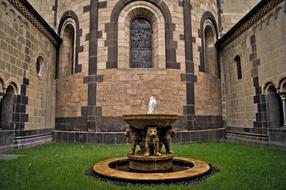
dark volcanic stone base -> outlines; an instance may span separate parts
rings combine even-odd
[[[124,144],[129,143],[127,138],[123,132],[99,132],[77,131],[63,131],[55,130],[53,133],[53,141],[60,143],[72,143],[95,144]],[[176,136],[172,141],[172,143],[189,143],[219,141],[225,140],[225,128],[220,128],[218,129],[193,130],[191,131],[177,131]]]

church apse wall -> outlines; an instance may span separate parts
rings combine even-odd
[[[114,137],[121,138],[122,130],[126,125],[122,119],[122,114],[147,113],[147,103],[151,95],[155,96],[158,101],[158,113],[180,114],[180,120],[176,124],[177,129],[185,132],[186,139],[179,133],[177,141],[183,142],[191,141],[189,131],[194,130],[216,129],[222,127],[220,96],[220,77],[219,64],[214,44],[218,37],[218,25],[217,6],[215,1],[209,2],[204,6],[197,2],[183,1],[173,1],[169,0],[163,1],[154,0],[150,1],[119,1],[112,0],[99,2],[79,1],[74,1],[65,4],[61,2],[58,5],[58,32],[63,40],[62,47],[75,47],[73,48],[64,48],[65,52],[61,51],[58,66],[56,128],[55,138],[65,141],[70,138],[72,143],[80,139],[84,142],[88,141],[85,132],[94,136],[90,141],[114,143]],[[197,133],[193,140],[198,141],[209,138],[208,131],[201,137]],[[200,70],[200,65],[204,64],[202,57],[208,57],[208,64]],[[72,26],[69,35],[63,36],[67,25]],[[67,60],[72,60],[69,69],[64,69]],[[69,71],[68,76],[60,77],[63,70]],[[211,11],[211,16],[202,17],[207,10]],[[206,46],[208,54],[205,55],[202,46]],[[107,141],[104,135],[111,137]],[[76,137],[76,133],[80,133],[80,137]],[[73,40],[67,36],[74,36]],[[206,37],[206,43],[203,42]]]

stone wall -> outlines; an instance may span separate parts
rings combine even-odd
[[[56,52],[56,47],[54,39],[45,27],[38,28],[42,23],[38,21],[36,15],[34,18],[26,6],[20,2],[13,2],[13,5],[8,1],[0,1],[0,41],[1,45],[0,52],[0,76],[4,91],[4,99],[5,97],[5,92],[10,85],[14,88],[14,94],[13,120],[11,130],[16,137],[22,136],[25,132],[25,135],[35,135],[42,134],[43,129],[51,129],[55,127],[55,74]],[[23,13],[31,15],[30,20],[25,17]],[[18,9],[20,6],[21,12],[13,6],[17,4]],[[33,25],[31,21],[35,21]]]
[[[56,116],[57,118],[68,117],[81,117],[81,107],[87,106],[87,86],[84,82],[83,78],[87,75],[88,69],[88,57],[89,43],[88,39],[89,31],[89,13],[84,10],[84,7],[88,6],[91,3],[88,1],[74,1],[68,0],[66,1],[58,1],[57,24],[57,31],[61,38],[63,38],[63,30],[62,25],[66,20],[71,19],[74,24],[73,25],[75,32],[75,36],[76,36],[74,40],[75,46],[74,52],[78,58],[73,60],[73,66],[67,66],[68,71],[61,70],[61,72],[65,72],[68,73],[64,76],[57,76],[57,91]],[[66,61],[60,57],[63,55],[62,48],[59,54],[59,68],[62,68],[66,63],[61,63],[61,61]],[[71,74],[71,67],[74,67],[74,70]],[[71,15],[75,15],[75,17],[71,17]],[[78,68],[75,66],[78,65]]]
[[[204,53],[202,40],[203,36],[203,32],[204,28],[202,26],[202,21],[204,21],[204,16],[207,12],[211,14],[214,18],[215,31],[212,31],[217,35],[216,39],[218,39],[219,33],[218,28],[219,28],[218,8],[217,1],[213,0],[214,1],[198,1],[194,0],[191,2],[193,7],[192,12],[192,28],[194,41],[193,46],[193,55],[195,67],[195,73],[197,77],[197,83],[195,83],[195,101],[196,115],[217,116],[221,115],[221,100],[220,83],[221,83],[219,74],[215,76],[200,69],[200,65],[207,59],[203,60]],[[217,59],[215,55],[210,59]]]
[[[268,96],[270,85],[273,93],[277,93],[276,97],[280,98],[279,92],[284,92],[282,85],[285,80],[285,74],[286,70],[285,65],[285,19],[286,5],[285,1],[270,1],[264,3],[247,21],[240,26],[241,30],[228,35],[222,48],[221,53],[222,70],[223,118],[228,127],[227,132],[227,138],[247,142],[277,145],[278,146],[285,146],[284,139],[285,129],[281,127],[282,123],[274,129],[271,129],[275,126],[271,124],[271,113],[273,106]],[[237,79],[237,68],[234,60],[237,55],[241,58],[242,79]],[[282,116],[282,109],[276,108],[277,114]],[[245,27],[248,23],[249,28]]]
[[[244,16],[260,1],[258,0],[242,0],[238,1],[234,0],[220,0],[221,2],[221,15],[222,29],[223,33],[225,33]]]
[[[158,68],[144,69],[131,69],[128,63],[126,66],[122,66],[120,57],[125,55],[120,53],[121,49],[129,47],[118,47],[118,69],[106,69],[108,58],[107,44],[108,40],[106,25],[110,22],[112,12],[116,2],[115,0],[107,1],[106,7],[99,8],[99,17],[98,30],[102,32],[102,38],[98,39],[98,74],[103,76],[103,83],[98,83],[97,90],[98,90],[97,99],[98,105],[102,107],[102,112],[103,116],[122,116],[122,114],[141,113],[147,113],[147,103],[150,96],[154,95],[158,101],[158,113],[173,113],[181,115],[183,114],[183,107],[186,103],[185,89],[185,85],[180,76],[185,71],[184,54],[184,44],[180,37],[183,32],[183,20],[182,7],[180,7],[178,2],[170,1],[165,1],[166,4],[171,11],[172,21],[174,24],[173,39],[176,44],[176,61],[179,65],[180,69],[162,69]],[[155,6],[150,3],[139,1],[140,5],[146,8],[146,10],[155,11],[154,14],[162,15],[163,13]],[[165,48],[156,50],[158,54],[163,56],[165,61]],[[161,31],[157,33],[164,35],[166,28],[162,27]],[[158,25],[164,25],[165,20],[158,20]],[[159,64],[163,64],[160,68],[167,68],[166,63],[161,62]],[[129,4],[126,8],[128,12],[128,7],[133,7]],[[118,28],[119,33],[124,29]],[[164,37],[162,41],[158,43],[164,43]],[[160,34],[159,39],[163,37]]]
[[[41,16],[51,27],[55,28],[55,15],[57,11],[57,6],[56,2],[59,0],[29,0],[28,1],[33,7]],[[60,0],[61,1],[63,0]]]
[[[246,32],[237,38],[232,42],[226,46],[223,50],[221,54],[222,64],[222,72],[223,100],[223,108],[224,112],[223,116],[227,126],[238,127],[253,127],[253,123],[256,118],[256,114],[257,110],[255,105],[253,102],[253,98],[255,95],[255,90],[253,86],[251,73],[252,69],[252,65],[249,59],[252,49],[250,43],[251,30],[250,32]],[[235,61],[235,56],[240,56],[241,62],[242,75],[242,79],[238,79],[237,74],[237,69]]]
[[[195,125],[205,128],[219,127],[221,110],[220,78],[200,71],[202,38],[200,33],[201,27],[201,20],[205,12],[209,11],[214,15],[216,27],[218,22],[218,11],[216,1],[207,1],[203,2],[192,1],[193,10],[191,15],[193,48],[194,70],[195,75],[194,80],[194,88],[186,89],[190,79],[186,66],[185,52],[190,50],[185,50],[185,43],[190,43],[184,39],[185,26],[184,19],[184,6],[181,1],[166,0],[156,7],[156,0],[151,2],[143,1],[125,1],[120,3],[114,0],[97,2],[98,11],[87,1],[58,1],[58,21],[59,25],[65,15],[74,14],[78,18],[79,30],[77,35],[79,42],[76,46],[76,52],[79,48],[78,62],[81,66],[81,70],[66,77],[57,79],[57,107],[56,116],[59,122],[58,129],[80,130],[82,125],[91,125],[90,130],[108,131],[113,129],[107,118],[120,118],[123,114],[140,113],[146,113],[148,98],[152,95],[156,96],[159,105],[158,109],[159,113],[172,113],[182,116],[182,121],[187,118],[186,110],[188,110],[187,93],[194,101],[195,113],[198,117]],[[128,11],[134,9],[133,14],[144,14],[148,12],[152,15],[157,15],[158,20],[154,21],[156,29],[154,35],[161,34],[155,42],[158,46],[152,50],[158,55],[159,64],[150,69],[134,69],[129,67],[126,53],[129,46],[123,39],[127,38],[125,25],[120,26],[125,20],[124,14],[129,15]],[[181,129],[189,129],[187,122],[181,122]],[[89,18],[92,18],[97,31],[93,31]],[[119,21],[118,28],[113,23]],[[87,124],[93,120],[95,120],[95,124]],[[96,38],[96,43],[90,40],[92,38]],[[86,130],[90,127],[82,127],[82,130]],[[57,26],[60,34],[61,25]],[[113,16],[119,14],[118,20]],[[70,121],[78,121],[72,125]],[[139,3],[140,10],[136,11]],[[125,3],[126,6],[119,7]],[[90,112],[89,116],[84,115]],[[113,37],[118,34],[118,38]],[[75,127],[65,127],[69,125]],[[83,118],[91,118],[86,120]]]
[[[285,19],[284,4],[281,3],[262,18],[249,29],[243,33],[224,47],[221,54],[223,74],[223,100],[224,116],[228,126],[237,127],[254,127],[254,122],[258,119],[257,113],[266,112],[265,104],[265,98],[259,97],[264,94],[263,90],[268,82],[273,81],[277,88],[280,80],[284,77],[286,71],[284,66],[285,56],[283,52],[285,52],[285,44],[284,35]],[[241,59],[242,75],[242,79],[237,79],[237,69],[234,61],[235,55],[239,55]],[[261,99],[259,104],[257,98]],[[269,36],[266,39],[265,36]],[[262,108],[258,108],[259,105]]]

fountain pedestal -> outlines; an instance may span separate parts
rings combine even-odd
[[[174,154],[163,154],[160,156],[148,156],[148,157],[140,155],[128,155],[129,163],[129,168],[134,171],[145,172],[161,172],[172,171],[173,167],[173,162]]]
[[[134,171],[145,172],[162,172],[171,171],[173,167],[173,159],[174,155],[170,148],[170,144],[171,138],[175,137],[175,130],[170,126],[178,119],[177,115],[150,114],[145,114],[143,115],[124,115],[123,118],[129,125],[129,127],[126,131],[126,136],[130,138],[132,146],[131,150],[128,155],[129,163],[129,168]],[[163,144],[165,147],[166,153],[162,153],[162,148]],[[136,148],[137,144],[140,147],[140,151],[136,152]]]

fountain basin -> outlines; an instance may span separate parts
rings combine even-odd
[[[181,181],[201,176],[205,174],[210,170],[210,166],[206,162],[198,160],[194,160],[190,158],[174,157],[173,162],[173,171],[163,172],[140,172],[130,171],[129,166],[129,160],[126,156],[121,158],[116,158],[102,161],[98,163],[93,166],[93,171],[99,176],[114,180],[133,182],[156,182],[177,181]]]
[[[149,126],[155,126],[158,128],[164,128],[169,126],[175,122],[179,117],[178,115],[166,114],[135,114],[133,115],[123,115],[123,117],[124,121],[128,123],[131,126],[138,129],[144,129]]]
[[[134,154],[136,155],[128,155],[129,163],[129,168],[134,171],[145,172],[161,172],[168,171],[172,170],[173,166],[173,159],[174,155],[172,154],[163,154],[160,156],[149,156],[147,157]]]

